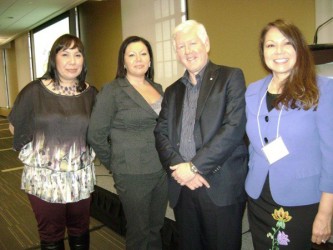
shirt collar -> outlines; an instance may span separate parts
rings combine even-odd
[[[197,83],[198,88],[200,88],[201,83],[206,69],[208,64],[208,61],[205,66],[201,69],[199,73],[196,75]],[[182,77],[182,80],[181,81],[185,84],[183,85],[187,86],[191,85],[191,87],[196,86],[192,84],[190,79],[188,70],[187,69]]]

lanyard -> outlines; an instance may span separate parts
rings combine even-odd
[[[261,129],[259,120],[259,116],[263,101],[266,96],[270,85],[272,81],[272,79],[268,86],[262,98],[261,99],[257,115],[257,122],[259,135],[262,146],[264,147],[264,144],[261,133]],[[276,140],[279,136],[279,134],[280,122],[281,118],[282,110],[284,106],[282,105],[281,109],[279,113],[277,128],[276,135]]]

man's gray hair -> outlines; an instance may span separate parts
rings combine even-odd
[[[177,26],[175,28],[172,35],[173,39],[173,44],[174,48],[176,48],[176,44],[175,40],[176,36],[179,32],[186,32],[190,30],[195,30],[200,40],[204,43],[208,40],[209,40],[209,38],[205,28],[203,24],[196,22],[198,21],[192,20],[188,20],[184,22],[183,22]]]

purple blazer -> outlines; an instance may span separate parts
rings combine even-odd
[[[277,132],[277,124],[280,110],[273,109],[270,113],[267,109],[266,98],[264,98],[259,111],[260,102],[266,92],[268,85],[272,78],[272,74],[262,79],[249,85],[245,94],[246,100],[246,109],[247,121],[246,130],[250,141],[249,150],[250,155],[249,166],[249,171],[247,176],[245,185],[248,195],[255,199],[260,196],[267,174],[269,174],[270,182],[270,188],[274,201],[280,205],[289,206],[294,206],[311,204],[319,202],[322,192],[333,193],[333,80],[325,77],[318,77],[317,80],[320,92],[320,96],[317,111],[311,109],[307,111],[295,109],[282,110],[280,122],[279,133],[283,140],[289,152],[287,156],[270,165],[262,151],[262,145],[259,134],[258,121],[259,121],[262,139],[267,138],[268,142],[272,141],[276,138]]]

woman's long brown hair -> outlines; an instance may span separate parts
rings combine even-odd
[[[271,73],[273,72],[268,68],[265,62],[264,55],[264,43],[267,32],[272,28],[276,28],[287,38],[294,48],[296,52],[296,63],[284,83],[282,93],[275,101],[275,107],[279,109],[283,104],[286,108],[297,109],[302,109],[307,110],[313,107],[315,110],[317,106],[319,98],[319,92],[316,79],[316,72],[313,57],[309,48],[300,30],[293,24],[287,21],[280,19],[278,19],[273,22],[268,23],[262,30],[259,43],[259,50],[261,62],[266,70]]]

